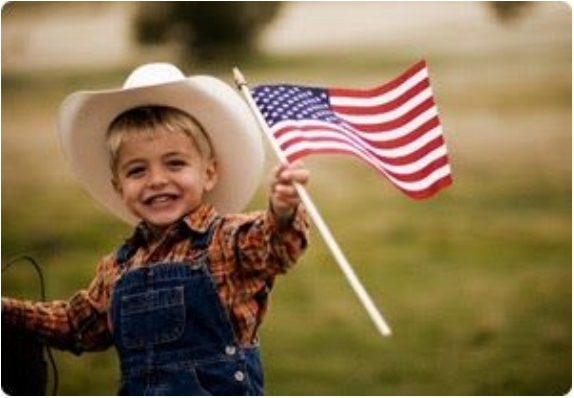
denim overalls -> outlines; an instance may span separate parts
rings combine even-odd
[[[238,345],[227,312],[221,303],[211,275],[207,251],[216,222],[213,222],[205,233],[196,233],[189,241],[202,254],[190,262],[150,264],[122,274],[112,293],[111,312],[114,340],[120,359],[122,378],[120,394],[125,395],[263,395],[263,375],[257,346],[245,348]],[[118,253],[118,263],[125,263],[131,257],[125,245]]]

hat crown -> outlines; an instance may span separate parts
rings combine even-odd
[[[151,86],[184,80],[186,78],[179,69],[173,65],[168,63],[148,63],[150,64],[145,64],[135,69],[128,77],[124,83],[123,88],[127,89]]]

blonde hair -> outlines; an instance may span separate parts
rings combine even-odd
[[[162,131],[173,133],[178,132],[183,133],[188,136],[205,160],[213,160],[214,156],[213,149],[208,137],[199,122],[188,114],[176,108],[161,106],[145,106],[131,109],[121,114],[114,119],[108,128],[107,137],[107,143],[111,170],[115,173],[118,164],[119,154],[122,145],[128,137],[136,135],[140,136],[155,137]]]

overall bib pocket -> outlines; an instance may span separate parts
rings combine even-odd
[[[121,297],[119,318],[120,326],[120,338],[126,348],[139,348],[152,345],[165,344],[176,340],[182,336],[185,328],[184,286],[179,286],[150,290],[140,293],[126,294]]]

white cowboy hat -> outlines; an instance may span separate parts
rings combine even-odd
[[[258,186],[264,166],[264,151],[260,132],[255,119],[246,103],[236,91],[222,81],[210,76],[195,76],[186,78],[175,66],[165,63],[153,63],[140,66],[131,73],[121,89],[77,92],[67,97],[61,105],[59,117],[59,134],[64,153],[72,169],[90,194],[117,216],[131,224],[139,221],[125,206],[111,184],[112,177],[105,140],[109,124],[120,114],[130,109],[150,105],[167,106],[179,109],[194,117],[202,126],[209,137],[217,160],[218,184],[205,198],[222,214],[240,211],[247,205]]]

